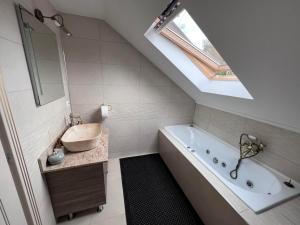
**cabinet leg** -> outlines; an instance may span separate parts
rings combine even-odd
[[[74,218],[74,214],[73,213],[69,213],[68,216],[68,220],[72,220]]]
[[[98,205],[97,212],[101,212],[103,209],[103,205],[100,205],[99,207]]]

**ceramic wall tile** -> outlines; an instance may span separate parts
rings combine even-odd
[[[69,87],[70,95],[70,99],[72,104],[99,104],[104,101],[103,100],[101,89],[102,87],[98,85],[70,85]]]
[[[99,20],[90,18],[78,16],[67,14],[63,14],[64,22],[65,25],[69,30],[72,34],[72,37],[80,38],[93,39],[99,40],[100,38],[100,34],[98,25],[98,21]]]
[[[150,85],[146,86],[141,86],[140,89],[140,102],[143,103],[166,103],[170,102],[170,87],[168,86],[159,86]]]
[[[139,101],[139,92],[137,88],[134,87],[136,86],[116,86],[112,85],[110,86],[106,85],[104,86],[103,87],[103,95],[104,101],[106,104],[115,103],[138,103]]]
[[[103,71],[102,69],[103,77],[103,84],[106,85],[131,85],[136,86],[139,84],[139,80],[140,70],[139,68],[135,66],[121,65],[103,65]]]
[[[75,38],[71,37],[73,38],[64,38],[63,42],[63,46],[66,57],[67,62],[91,62],[95,63],[99,62],[100,58],[100,44],[98,40],[85,39],[81,38]]]
[[[112,42],[123,43],[127,43],[126,39],[125,39],[118,33],[109,25],[104,21],[100,21],[98,22],[100,31],[100,37],[101,41],[106,42]]]
[[[139,66],[140,62],[140,53],[131,46],[130,44],[122,43],[102,42],[101,45],[101,63],[105,64],[120,65],[128,65]]]
[[[99,85],[103,82],[102,81],[101,65],[97,63],[92,63],[72,62],[68,62],[67,67],[68,76],[69,84],[72,85]]]
[[[171,84],[171,82],[168,77],[164,74],[156,67],[151,63],[149,62],[147,63],[145,63],[141,64],[141,77],[140,84],[143,86],[155,85],[160,86],[170,86]],[[145,61],[146,59],[142,60]]]
[[[86,28],[88,36],[84,37],[79,28],[74,28],[74,37],[69,39],[64,38],[64,47],[67,57],[67,65],[72,109],[74,114],[80,114],[84,122],[96,122],[101,120],[99,108],[102,103],[111,105],[112,109],[109,113],[109,117],[103,121],[103,125],[110,128],[110,157],[116,157],[149,153],[156,151],[157,145],[157,131],[161,126],[183,123],[191,123],[194,112],[195,103],[190,97],[179,88],[164,74],[134,48],[120,35],[116,32],[104,21],[98,20],[99,35],[100,39],[96,41],[96,36],[93,36],[93,32]],[[77,24],[91,24],[91,28],[95,26],[95,21],[90,19],[71,15],[67,15],[67,21],[72,29]],[[97,60],[97,48],[100,53],[100,61]],[[85,46],[86,49],[76,48],[77,45]]]
[[[21,36],[19,31],[18,22],[17,20],[15,11],[14,6],[10,0],[1,0],[0,3],[0,37],[4,38],[11,41],[21,44]]]
[[[25,58],[23,47],[22,45],[5,39],[0,38],[0,65],[1,65],[0,69],[3,74],[3,78],[5,82],[5,87],[8,92],[14,91],[27,90],[31,90],[31,86],[30,79]]]

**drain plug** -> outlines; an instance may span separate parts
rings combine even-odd
[[[254,186],[253,182],[249,180],[247,180],[246,184],[249,188],[253,188]]]
[[[291,188],[295,188],[295,187],[291,182],[291,178],[289,181],[285,181],[284,183],[287,187]]]

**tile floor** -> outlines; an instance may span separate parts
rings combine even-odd
[[[73,220],[65,222],[59,223],[59,225],[119,225],[126,225],[125,207],[124,205],[122,185],[120,169],[119,159],[110,159],[108,163],[108,167],[107,186],[107,203],[104,207],[103,211],[100,213],[96,213],[95,210],[81,214],[77,214]]]

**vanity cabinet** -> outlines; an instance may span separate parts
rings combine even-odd
[[[40,170],[44,177],[47,184],[49,193],[51,200],[54,213],[56,219],[62,216],[69,216],[70,219],[74,213],[93,208],[101,210],[104,204],[106,204],[106,188],[108,168],[108,130],[103,127],[99,145],[95,148],[87,151],[79,152],[71,152],[65,151],[65,156],[62,163],[55,165],[48,165],[47,160],[48,155],[52,153],[52,148],[46,151],[40,156],[39,161]]]
[[[56,218],[67,215],[84,210],[98,207],[106,204],[106,179],[107,169],[106,162],[96,164],[72,168],[50,173],[46,173],[45,176],[49,191],[53,208],[54,213]]]

